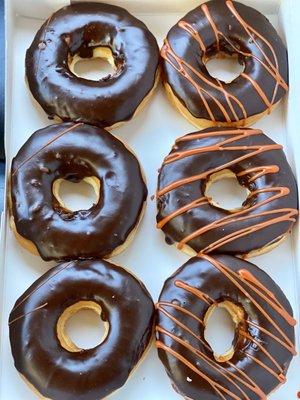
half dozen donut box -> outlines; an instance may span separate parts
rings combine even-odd
[[[189,259],[188,255],[165,243],[163,232],[156,228],[156,203],[151,196],[156,193],[158,170],[177,138],[197,130],[169,102],[160,84],[150,101],[138,115],[124,125],[113,130],[114,134],[133,149],[143,167],[147,181],[148,193],[146,212],[137,233],[132,242],[123,253],[112,258],[113,263],[124,266],[143,282],[156,303],[165,280]],[[70,3],[66,0],[6,0],[7,50],[6,99],[6,149],[8,172],[13,158],[32,133],[53,123],[33,100],[24,78],[24,66],[25,54],[42,22],[57,9]],[[1,343],[0,400],[18,399],[27,400],[34,399],[35,395],[20,377],[14,366],[9,339],[8,319],[15,302],[34,281],[56,264],[54,261],[46,262],[21,247],[9,227],[8,215],[4,211],[1,222],[1,311]],[[255,7],[269,18],[287,45],[289,54],[289,77],[290,89],[288,97],[274,111],[257,122],[253,127],[261,129],[275,142],[282,144],[296,178],[300,172],[299,150],[300,146],[299,126],[300,120],[299,106],[300,102],[299,87],[300,58],[298,54],[298,43],[300,20],[300,8],[297,0],[265,1],[246,0],[241,2]],[[299,321],[299,254],[298,225],[296,225],[285,241],[268,253],[249,259],[270,275],[286,295],[293,309],[294,318]],[[111,395],[112,399],[145,399],[157,400],[182,398],[173,389],[158,357],[156,348],[153,344],[143,360],[122,388]],[[181,1],[177,0],[155,1],[119,0],[106,2],[124,7],[144,22],[157,39],[160,47],[169,29],[189,11],[199,5],[199,1],[189,0]],[[275,400],[293,400],[299,396],[300,386],[299,372],[300,359],[297,354],[292,360],[287,376],[287,382],[269,396]],[[97,342],[97,333],[92,337],[87,333],[85,325],[92,324],[90,317],[83,314],[81,323],[73,324],[72,333],[79,346],[90,347]],[[226,342],[227,322],[216,319],[210,326],[210,339],[217,347]],[[229,392],[220,391],[220,387],[213,385],[215,398],[256,399],[262,398],[253,390],[253,398],[240,391],[240,397]],[[275,368],[269,360],[267,368],[256,365],[258,375],[265,374],[266,381]],[[232,201],[232,195],[225,186],[221,188],[224,200]],[[266,310],[271,299],[264,291]],[[80,196],[72,200],[74,205],[80,207]],[[296,326],[296,348],[299,348],[299,334]],[[187,374],[185,386],[194,382]],[[256,293],[263,289],[256,281]],[[35,331],[36,338],[43,333]],[[195,303],[204,301],[196,297]],[[107,372],[111,365],[105,365]],[[179,307],[175,301],[173,305]]]

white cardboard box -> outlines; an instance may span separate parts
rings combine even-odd
[[[136,118],[113,132],[128,143],[137,154],[146,172],[149,191],[149,196],[146,214],[139,231],[133,243],[124,253],[113,260],[122,265],[127,266],[144,281],[156,302],[165,279],[189,258],[172,247],[165,244],[163,234],[155,228],[156,205],[149,197],[155,193],[158,169],[164,156],[168,153],[176,137],[197,130],[170,106],[161,87],[156,93],[147,108]],[[25,53],[42,21],[62,5],[68,4],[69,0],[6,0],[7,46],[6,93],[6,153],[9,168],[11,159],[25,141],[34,131],[50,124],[44,112],[34,104],[24,81],[24,63]],[[295,173],[299,178],[300,170],[300,108],[300,58],[298,48],[298,42],[300,35],[300,2],[296,0],[243,0],[244,3],[254,6],[267,15],[280,32],[288,45],[290,65],[290,91],[288,100],[269,116],[258,122],[255,126],[264,130],[270,137],[284,146]],[[2,260],[0,276],[1,330],[0,400],[30,400],[36,397],[23,382],[14,368],[9,343],[7,322],[9,313],[14,303],[27,287],[54,263],[47,263],[27,252],[19,246],[7,225],[7,219],[5,214],[2,219],[1,232],[1,252]],[[298,226],[291,237],[272,252],[251,260],[270,274],[282,288],[291,302],[296,317],[299,321],[299,302],[300,282]],[[147,358],[123,388],[110,398],[116,400],[173,400],[181,398],[173,390],[153,347]],[[115,0],[107,2],[124,6],[147,24],[149,28],[156,36],[160,44],[171,26],[188,11],[199,4],[198,0]],[[270,397],[273,400],[296,400],[300,385],[299,371],[300,367],[300,358],[298,355],[292,362],[288,375],[288,382]],[[299,331],[297,336],[299,349]]]

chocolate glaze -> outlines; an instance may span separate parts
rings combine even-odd
[[[237,254],[247,254],[279,239],[290,230],[298,215],[298,198],[296,182],[281,146],[263,134],[261,130],[225,128],[210,128],[195,133],[189,134],[177,140],[170,153],[165,159],[158,178],[157,206],[158,210],[157,219],[158,227],[162,229],[168,239],[179,243],[178,247],[181,248],[186,244],[197,252],[213,252]],[[233,213],[211,204],[205,194],[206,185],[211,174],[227,169],[235,173],[240,184],[246,187],[250,192],[241,209]]]
[[[212,0],[196,8],[183,17],[169,32],[161,53],[163,58],[164,80],[170,85],[173,92],[183,105],[194,117],[221,122],[234,123],[268,110],[284,96],[288,88],[288,64],[287,51],[281,39],[267,18],[254,9],[238,2],[219,0]],[[206,60],[220,53],[225,53],[229,55],[237,55],[239,62],[245,66],[244,72],[230,83],[225,83],[210,76],[205,65]]]
[[[206,400],[225,399],[266,400],[268,394],[280,384],[284,382],[288,367],[295,352],[294,344],[295,340],[294,326],[296,322],[293,318],[291,306],[282,291],[268,275],[253,264],[228,255],[218,255],[214,258],[205,255],[192,258],[165,282],[157,306],[157,344],[159,356],[177,391],[187,398],[195,400],[202,398]],[[233,344],[235,352],[232,358],[226,362],[217,362],[210,346],[204,336],[205,325],[203,321],[209,306],[228,300],[244,309],[244,320],[237,327]]]
[[[125,384],[130,373],[142,356],[151,339],[153,328],[154,306],[149,293],[141,282],[124,269],[104,261],[75,261],[56,266],[41,277],[17,300],[9,318],[9,331],[12,352],[17,370],[45,397],[54,400],[97,400],[104,398]],[[103,343],[93,348],[76,352],[69,352],[61,346],[56,333],[57,321],[65,309],[80,301],[92,301],[100,305],[102,312],[101,318],[109,323],[109,332]]]
[[[128,236],[137,225],[147,196],[147,189],[144,182],[138,160],[119,140],[103,129],[83,124],[64,123],[49,126],[34,133],[22,147],[12,162],[11,173],[11,185],[12,213],[18,233],[35,244],[43,260],[65,260],[77,258],[99,258],[106,257],[125,242]],[[81,210],[73,212],[62,207],[54,196],[52,190],[53,182],[60,178],[79,183],[83,178],[96,176],[100,181],[100,194],[98,203],[87,210]]]
[[[73,4],[62,8],[52,15],[39,30],[26,54],[26,74],[30,89],[34,97],[40,104],[48,115],[57,116],[66,121],[85,122],[104,127],[111,126],[118,122],[131,119],[140,104],[153,88],[159,60],[159,51],[156,40],[146,27],[144,23],[134,17],[122,8],[106,4],[89,2]],[[93,48],[100,47],[109,47],[112,51],[118,71],[112,76],[96,81],[89,80],[78,77],[71,72],[68,66],[68,57],[78,54],[83,58],[92,57]]]

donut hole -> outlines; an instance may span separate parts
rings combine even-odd
[[[100,305],[92,301],[80,301],[66,308],[59,318],[57,324],[57,336],[62,347],[70,352],[78,352],[96,347],[102,344],[108,335],[109,329],[109,323],[101,319],[102,311]]]
[[[244,204],[250,193],[248,189],[240,184],[235,173],[227,169],[223,170],[218,172],[211,175],[208,179],[206,183],[205,190],[205,195],[210,203],[214,206],[232,212],[232,213],[237,212],[246,207]]]
[[[92,57],[83,58],[78,54],[73,56],[69,56],[69,68],[72,73],[78,77],[88,80],[96,81],[108,79],[117,73],[117,67],[111,49],[107,47],[97,47],[93,49],[93,53]]]
[[[205,328],[204,335],[205,339],[213,350],[215,360],[219,362],[224,362],[228,361],[233,357],[234,353],[235,332],[240,323],[244,320],[244,310],[239,306],[227,300],[211,305],[205,315],[204,322]]]
[[[100,196],[100,180],[96,177],[87,177],[78,182],[73,182],[69,180],[63,179],[58,179],[54,181],[53,186],[53,193],[55,197],[59,203],[61,207],[69,211],[74,212],[80,210],[88,210],[93,206],[98,203]]]
[[[230,83],[237,78],[243,73],[245,69],[245,65],[240,59],[236,53],[231,55],[224,52],[219,52],[205,59],[204,57],[203,61],[210,76],[219,80],[225,83]]]

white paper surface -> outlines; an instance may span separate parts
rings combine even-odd
[[[149,197],[156,192],[157,170],[177,137],[196,130],[169,104],[161,87],[144,111],[133,120],[113,132],[131,146],[138,156],[145,170],[149,192],[147,210],[140,229],[131,246],[121,255],[112,260],[129,268],[144,282],[156,301],[165,279],[189,258],[182,253],[165,244],[163,233],[155,229],[156,204]],[[24,54],[41,22],[34,18],[44,16],[45,10],[52,8],[54,3],[60,3],[64,0],[24,0],[15,2],[15,10],[20,14],[29,15],[33,18],[12,15],[10,20],[8,73],[7,100],[7,139],[6,144],[8,163],[31,133],[51,123],[43,111],[33,102],[24,80]],[[1,351],[0,400],[34,400],[35,396],[19,377],[14,367],[9,345],[7,321],[9,313],[15,301],[33,281],[55,263],[44,263],[40,258],[30,254],[19,246],[10,230],[6,228],[6,235],[3,271],[4,278]],[[153,346],[146,359],[123,388],[111,396],[112,400],[174,400],[182,398],[172,390],[169,380],[157,356]],[[298,316],[297,294],[300,290],[296,283],[296,250],[290,239],[270,253],[251,260],[269,273],[285,292]],[[260,128],[274,140],[284,145],[295,143],[294,136],[300,134],[293,131],[294,121],[292,117],[289,123],[289,131],[286,130],[286,117],[285,108],[282,104],[276,111],[256,124]],[[158,39],[160,44],[169,29],[183,14],[174,13],[171,6],[171,12],[167,13],[144,14],[136,13],[148,26]],[[288,376],[288,382],[269,398],[273,400],[293,400],[300,389],[299,371],[300,365],[299,356],[292,363]],[[260,10],[278,10],[278,1],[244,1],[249,4],[256,4]],[[186,12],[194,6],[196,2],[187,0],[181,3]],[[129,4],[138,8],[143,3],[142,10],[146,9],[147,1],[140,2],[127,0]],[[278,17],[274,14],[270,19],[277,25]],[[287,155],[292,156],[295,148],[291,146]],[[127,1],[123,0],[117,2],[125,6]],[[180,3],[174,0],[174,7]],[[172,2],[167,0],[164,7]]]

